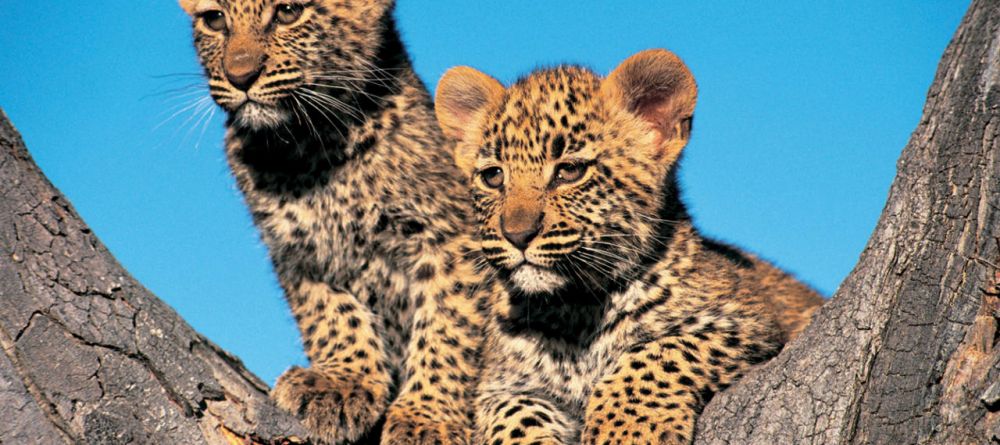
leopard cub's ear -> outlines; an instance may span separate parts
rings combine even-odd
[[[436,116],[445,135],[457,141],[455,157],[460,168],[469,173],[474,166],[479,141],[472,139],[481,132],[485,113],[491,105],[498,104],[502,99],[506,91],[499,81],[475,69],[465,66],[452,68],[446,72],[439,82],[436,90],[435,105]]]
[[[691,126],[697,95],[697,88],[693,75],[680,58],[671,52],[663,49],[652,49],[635,54],[620,64],[602,83],[601,94],[608,100],[645,121],[658,133],[658,144],[669,146],[679,152],[690,136]]]
[[[196,7],[199,0],[179,0],[179,3],[182,9],[184,9],[189,15],[194,16],[196,12]]]

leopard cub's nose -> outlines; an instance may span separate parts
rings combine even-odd
[[[513,232],[503,231],[504,237],[516,247],[522,251],[526,249],[531,241],[538,235],[538,229],[532,229],[527,231]]]
[[[258,79],[263,71],[267,57],[261,48],[254,47],[249,45],[241,45],[229,48],[224,58],[224,70],[226,77],[232,86],[245,92],[249,90]]]
[[[500,220],[501,230],[505,238],[513,245],[522,251],[526,250],[531,241],[538,235],[542,227],[542,212],[530,211],[523,209],[518,209],[508,214],[502,215]]]
[[[233,72],[226,70],[226,76],[230,83],[236,88],[244,92],[248,91],[260,76],[263,67],[261,65],[255,69],[248,71]]]

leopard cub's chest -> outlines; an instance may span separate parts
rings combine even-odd
[[[544,335],[540,329],[524,329],[517,331],[505,326],[503,317],[493,318],[503,339],[494,344],[498,348],[493,359],[507,375],[517,375],[524,391],[541,394],[547,394],[581,410],[594,386],[605,376],[613,372],[622,356],[635,345],[644,341],[648,336],[646,326],[633,316],[636,310],[647,299],[642,286],[635,285],[609,297],[608,304],[592,315],[594,323],[581,323],[591,327],[581,329],[573,323],[565,323],[567,319],[574,318],[564,311],[548,318],[539,312],[531,312],[530,316],[534,326],[564,323],[558,330]],[[530,317],[525,311],[524,318]]]
[[[575,343],[549,338],[533,336],[509,336],[505,346],[507,359],[511,360],[511,365],[519,369],[526,390],[539,393],[545,393],[582,409],[593,388],[603,376],[611,372],[624,352],[638,339],[628,326],[619,326],[614,329],[585,344]]]
[[[400,241],[398,234],[401,216],[392,212],[393,203],[373,198],[374,191],[369,185],[352,180],[353,172],[347,171],[321,186],[314,187],[299,194],[273,194],[262,191],[251,195],[251,207],[257,224],[262,231],[265,242],[273,252],[281,252],[300,261],[307,261],[324,275],[344,276],[339,278],[347,281],[356,277],[348,276],[360,272],[373,260],[390,261],[388,257]]]

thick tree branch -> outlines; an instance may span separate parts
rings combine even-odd
[[[700,420],[699,444],[740,444],[761,443],[806,444],[876,443],[897,444],[976,444],[1000,440],[997,387],[989,387],[1000,375],[997,335],[998,300],[994,285],[1000,259],[1000,42],[1000,1],[978,0],[973,3],[945,53],[930,91],[922,120],[902,154],[884,212],[858,264],[830,302],[817,314],[811,327],[778,357],[712,402]]]
[[[113,443],[200,444],[286,443],[304,435],[296,420],[277,410],[267,399],[267,386],[245,369],[241,363],[192,330],[178,315],[133,279],[108,252],[63,197],[40,173],[8,119],[0,110],[0,349],[0,444]]]

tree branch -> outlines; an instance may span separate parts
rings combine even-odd
[[[133,279],[108,252],[63,197],[40,172],[4,113],[0,110],[0,348],[0,443],[165,443],[205,444],[292,443],[305,434],[295,419],[278,410],[267,398],[267,385],[247,371],[240,362],[191,329],[178,315]]]
[[[837,444],[854,443],[931,444],[982,443],[986,440],[1000,441],[1000,422],[996,407],[979,399],[1000,375],[997,346],[997,296],[983,290],[993,288],[1000,256],[1000,90],[1000,4],[994,0],[977,0],[972,4],[941,62],[920,123],[898,161],[898,172],[880,220],[858,264],[829,303],[815,317],[812,326],[773,361],[712,401],[700,419],[698,444]]]

